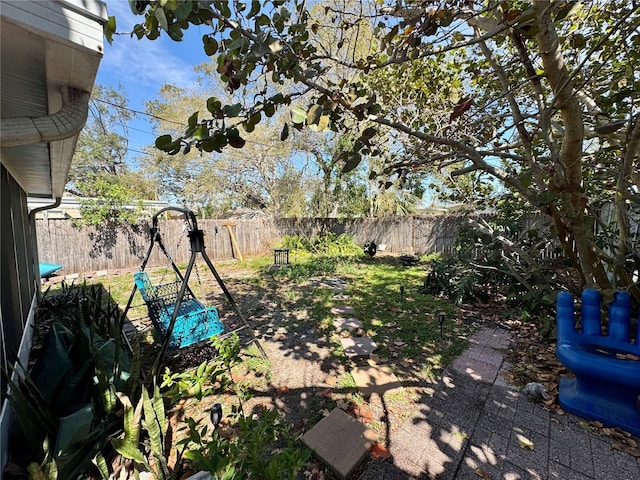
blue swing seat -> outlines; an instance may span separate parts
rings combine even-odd
[[[224,332],[224,327],[219,318],[217,309],[213,307],[205,307],[194,297],[188,288],[184,294],[169,341],[169,349],[176,349],[183,348],[208,339]],[[152,285],[147,272],[141,271],[134,274],[134,281],[147,306],[150,318],[163,340],[166,336],[182,284],[180,281],[157,285]]]

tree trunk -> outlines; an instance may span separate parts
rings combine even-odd
[[[602,290],[611,289],[610,283],[600,259],[593,248],[595,244],[592,224],[584,212],[589,202],[582,189],[582,149],[584,137],[584,127],[581,108],[559,47],[559,40],[550,13],[556,3],[550,0],[535,0],[534,6],[539,28],[537,37],[541,56],[546,76],[555,96],[555,100],[551,108],[558,109],[563,120],[564,132],[556,172],[548,187],[559,194],[563,205],[562,209],[566,217],[564,225],[574,242],[580,269],[588,286],[598,285]]]

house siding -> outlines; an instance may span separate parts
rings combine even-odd
[[[38,291],[38,278],[36,274],[35,227],[28,214],[26,194],[3,166],[0,167],[1,185],[0,191],[1,199],[1,223],[3,227],[0,232],[0,316],[2,328],[2,342],[0,342],[0,361],[3,369],[8,372],[16,359],[24,329],[32,306],[34,297]],[[2,394],[7,390],[4,380],[1,384]]]
[[[102,54],[103,33],[101,28],[96,28],[92,22],[87,22],[88,17],[94,20],[103,21],[107,20],[106,6],[100,2],[86,2],[68,1],[31,2],[19,1],[2,1],[2,15],[14,22],[20,23],[28,29],[32,29],[40,35],[44,33],[51,40],[58,41],[67,41],[74,45],[79,45]],[[86,11],[90,7],[92,11]]]

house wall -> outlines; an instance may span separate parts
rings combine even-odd
[[[0,166],[0,194],[1,198],[0,237],[0,314],[2,342],[0,342],[0,364],[5,371],[9,371],[15,360],[20,348],[21,339],[29,318],[39,285],[39,274],[37,270],[35,239],[35,224],[29,217],[27,206],[27,198],[25,193],[16,181],[3,166]],[[5,392],[6,386],[2,377],[1,390]]]
[[[37,303],[37,295],[39,284],[39,274],[36,260],[37,256],[35,236],[35,224],[28,214],[26,194],[15,179],[11,176],[4,166],[0,163],[0,340],[0,365],[5,372],[9,372],[18,358],[23,366],[27,364],[29,351],[31,346],[32,332],[31,328]],[[7,447],[12,421],[11,411],[5,399],[0,414],[0,479],[7,461]],[[3,397],[7,387],[4,375],[0,375],[0,387]]]

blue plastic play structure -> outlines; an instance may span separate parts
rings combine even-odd
[[[52,275],[58,270],[62,268],[62,265],[45,263],[39,263],[39,267],[40,277],[44,278],[48,277]]]
[[[186,289],[180,303],[174,326],[170,335],[169,344],[169,349],[183,348],[213,337],[225,331],[224,327],[219,318],[217,309],[213,307],[206,308],[194,297],[189,289]],[[143,298],[148,308],[150,319],[163,339],[167,334],[177,302],[182,285],[181,281],[162,284],[155,286],[151,284],[148,274],[143,271],[134,274],[135,283]]]
[[[640,437],[640,325],[637,329],[634,343],[631,342],[631,298],[627,292],[619,291],[614,294],[614,300],[608,307],[607,335],[603,335],[601,319],[601,295],[596,289],[586,288],[582,294],[581,317],[581,331],[575,331],[574,297],[569,292],[559,292],[557,299],[557,356],[564,365],[575,374],[575,378],[561,377],[559,388],[559,402],[564,409],[577,415],[600,421],[609,426],[619,427]]]

